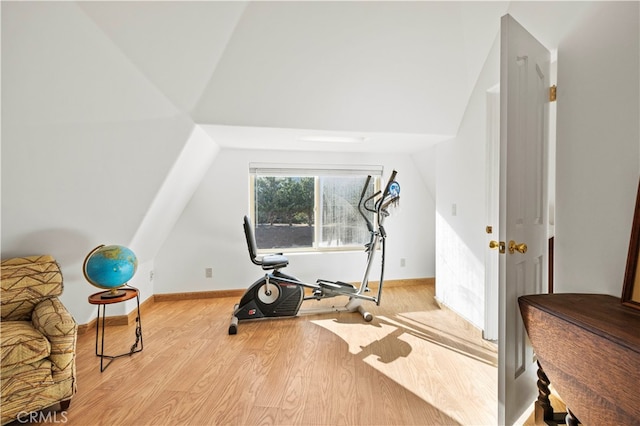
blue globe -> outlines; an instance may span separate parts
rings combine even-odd
[[[137,258],[133,251],[126,247],[118,245],[102,245],[97,247],[87,255],[84,262],[83,269],[84,275],[88,282],[97,287],[114,291],[128,282],[134,275],[136,271],[138,263]]]

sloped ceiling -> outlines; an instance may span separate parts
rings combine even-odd
[[[302,2],[80,2],[79,6],[144,75],[180,110],[202,125],[221,146],[273,149],[368,150],[374,145],[381,149],[396,135],[406,151],[420,149],[455,135],[473,86],[498,32],[499,18],[508,8],[509,2]],[[320,135],[330,132],[345,132],[366,137],[370,143],[364,146],[308,145],[300,144],[291,129],[306,129]],[[264,138],[246,138],[263,128],[269,129]],[[284,130],[278,137],[268,137],[280,129]]]
[[[149,80],[154,85],[183,112],[190,112],[202,95],[224,52],[236,26],[248,3],[243,2],[220,2],[216,1],[186,2],[179,1],[139,2],[79,2],[78,5],[110,39]]]
[[[534,32],[547,47],[554,49],[559,38],[589,2],[370,1],[264,1],[152,2],[78,2],[79,6],[121,51],[175,107],[199,124],[223,147],[348,151],[386,150],[390,141],[401,151],[419,151],[456,134],[471,92],[489,51],[498,36],[500,17],[509,12]],[[298,139],[301,134],[319,136],[336,132],[366,138],[368,143],[362,145],[304,144]]]
[[[357,131],[435,134],[455,134],[473,84],[467,73],[476,76],[497,33],[497,25],[482,25],[476,38],[466,38],[464,30],[467,23],[464,7],[477,5],[458,2],[441,3],[419,2],[291,2],[269,3],[256,2],[248,6],[192,115],[196,122],[206,124]],[[473,62],[467,52],[481,52]]]

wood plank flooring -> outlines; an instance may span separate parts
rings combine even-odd
[[[497,347],[482,340],[479,331],[446,309],[440,309],[433,299],[433,285],[386,288],[381,307],[370,306],[375,319],[366,324],[358,314],[336,313],[307,315],[294,318],[240,323],[238,335],[227,335],[229,319],[237,298],[225,298],[152,303],[142,314],[144,348],[143,352],[115,360],[102,374],[99,370],[99,360],[95,355],[95,333],[89,332],[79,336],[77,363],[78,390],[66,414],[66,425],[442,425],[496,425]],[[133,326],[112,326],[107,328],[105,354],[125,353],[135,340]],[[305,306],[314,307],[314,302],[305,302]]]

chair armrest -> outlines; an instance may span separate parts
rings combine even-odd
[[[77,333],[77,324],[72,316],[57,297],[52,297],[38,303],[35,307],[32,316],[32,321],[34,328],[43,334],[51,342],[51,348],[52,374],[55,381],[60,380],[75,376],[75,360]]]

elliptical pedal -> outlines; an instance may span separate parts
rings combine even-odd
[[[316,283],[321,287],[330,290],[345,293],[355,293],[359,290],[352,284],[339,281],[334,282],[320,279]]]

